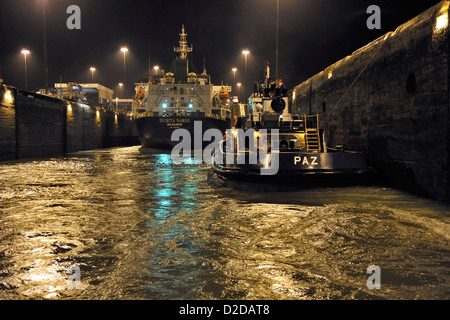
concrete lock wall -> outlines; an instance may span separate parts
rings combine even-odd
[[[347,149],[366,152],[368,162],[396,186],[417,191],[437,199],[450,200],[449,105],[449,38],[448,13],[449,1],[443,1],[425,12],[391,32],[360,49],[294,88],[291,96],[294,113],[305,114],[319,114],[328,139],[329,146],[342,145]]]
[[[28,92],[18,90],[16,96],[16,132],[17,158],[45,157],[62,154],[64,151],[64,118],[65,116],[63,112],[65,104],[63,101],[54,99]]]
[[[138,134],[135,128],[133,120],[128,118],[122,113],[116,113],[77,103],[71,103],[67,108],[67,152],[74,152],[84,150],[90,150],[118,146],[136,145],[139,144]]]
[[[15,100],[16,90],[8,86],[0,85],[0,161],[2,161],[16,158],[16,132],[15,109]]]
[[[137,145],[139,141],[133,120],[122,113],[116,113],[77,103],[71,103],[58,99],[20,90],[1,84],[0,91],[0,161],[29,158],[37,158],[55,156],[78,151],[118,146]]]

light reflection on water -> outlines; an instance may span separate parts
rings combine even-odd
[[[448,206],[387,188],[372,187],[325,188],[285,192],[263,191],[254,185],[243,184],[237,189],[220,184],[207,166],[188,158],[182,165],[173,165],[167,153],[131,147],[78,153],[63,158],[5,163],[0,164],[0,299],[328,299],[448,299],[450,295],[450,234]],[[381,268],[382,290],[370,290],[366,288],[367,266],[376,264]],[[68,289],[66,270],[75,265],[81,268],[81,290]]]

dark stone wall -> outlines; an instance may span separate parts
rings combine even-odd
[[[89,150],[119,146],[139,145],[138,135],[134,125],[134,120],[127,118],[125,114],[108,111],[82,104],[72,103],[67,108],[67,152],[74,152],[84,150]]]
[[[73,103],[66,107],[67,111],[67,152],[71,153],[77,151],[98,149],[102,147],[101,140],[101,122],[100,115],[97,117],[97,110],[95,107],[91,107],[87,105]]]
[[[17,158],[46,157],[61,155],[64,151],[64,117],[65,103],[61,100],[51,98],[28,92],[18,90],[16,102],[16,132]]]
[[[16,158],[16,131],[15,108],[15,101],[16,91],[14,88],[2,85],[0,85],[0,161],[2,161]]]
[[[134,121],[121,112],[117,114],[91,106],[75,103],[70,103],[66,101],[16,89],[1,84],[0,89],[0,161],[28,158],[38,158],[55,156],[78,151],[120,146],[139,145],[139,140]]]
[[[367,160],[387,179],[396,186],[418,192],[434,198],[450,200],[449,145],[449,27],[437,28],[437,20],[448,15],[448,1],[443,1],[422,14],[382,37],[376,40],[326,69],[293,89],[291,98],[293,113],[306,114],[318,113],[325,129],[329,146],[341,144],[347,149],[362,151],[367,155]]]

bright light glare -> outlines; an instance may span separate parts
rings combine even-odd
[[[4,97],[6,101],[6,102],[11,103],[13,102],[13,98],[12,94],[10,90],[9,90],[5,93]]]
[[[445,28],[448,24],[448,15],[447,13],[442,15],[437,18],[436,27],[436,29],[440,29]]]
[[[26,49],[24,49],[20,52],[25,55],[31,54],[30,53],[30,51]]]
[[[121,51],[124,53],[128,52],[128,48],[127,47],[123,47],[122,46]]]

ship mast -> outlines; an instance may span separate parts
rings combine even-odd
[[[185,33],[185,29],[183,24],[182,27],[182,32],[180,35],[179,47],[177,48],[174,47],[174,51],[181,54],[179,58],[185,60],[187,59],[187,54],[193,51],[193,49],[192,45],[190,46],[188,46],[187,37],[188,34]]]

